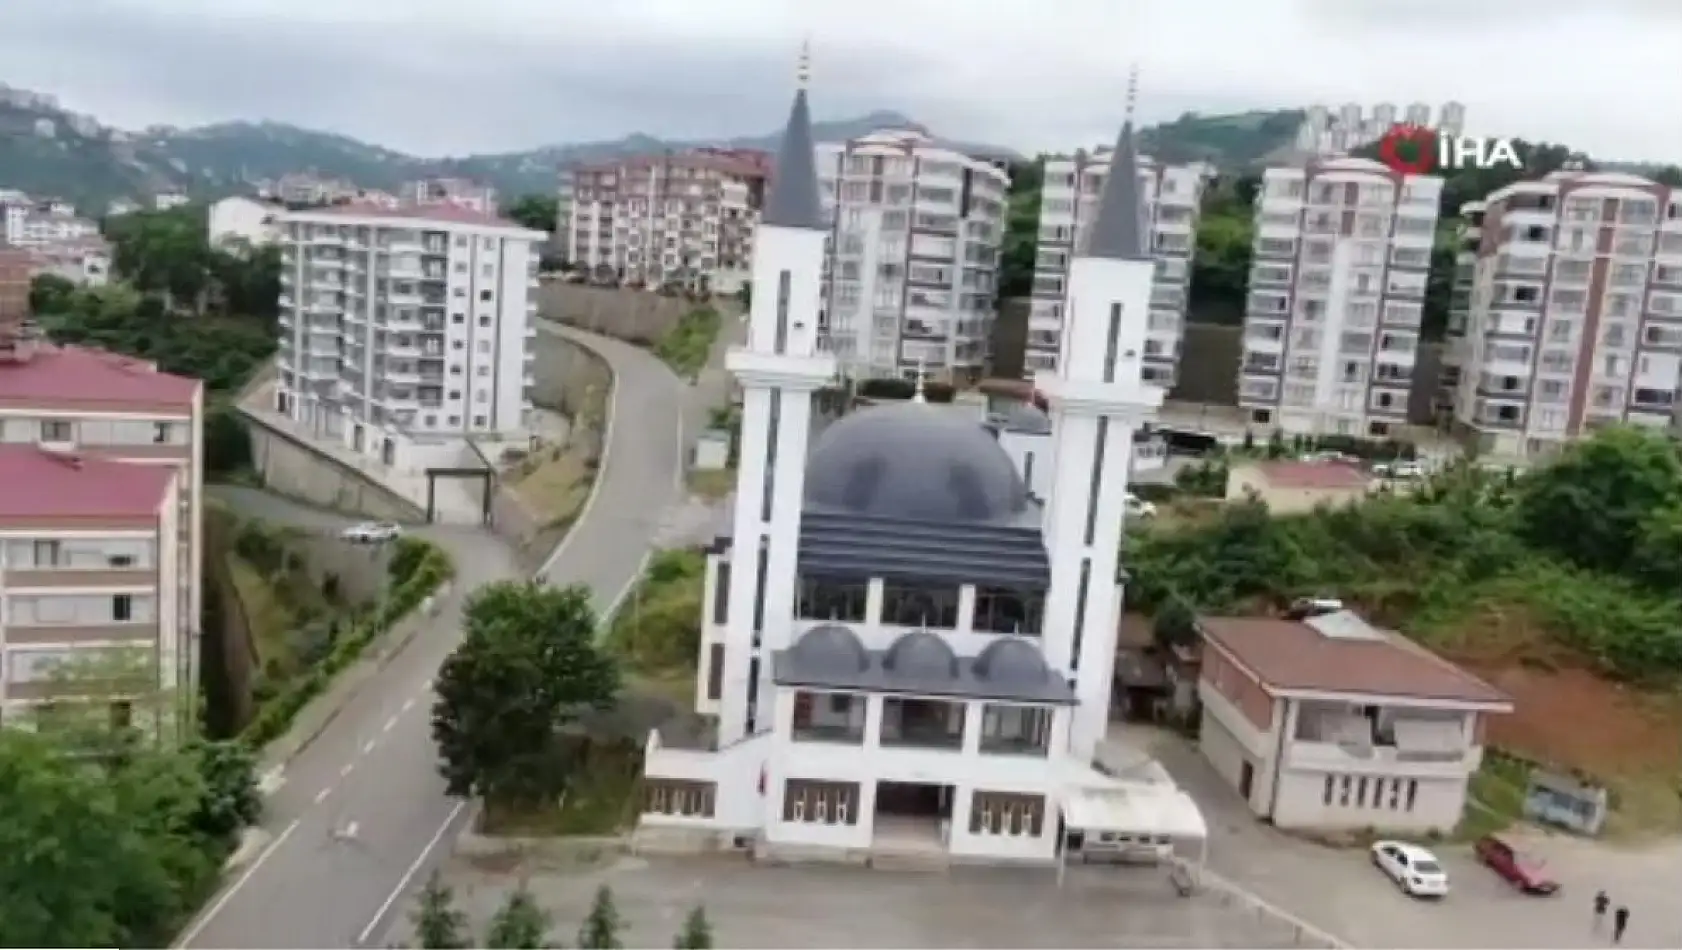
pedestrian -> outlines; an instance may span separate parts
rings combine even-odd
[[[1627,928],[1630,912],[1626,906],[1619,906],[1614,913],[1614,923],[1612,940],[1614,944],[1619,944]]]
[[[1594,917],[1593,922],[1593,928],[1595,932],[1600,932],[1604,924],[1604,919],[1610,903],[1609,895],[1603,890],[1599,890],[1593,900]]]

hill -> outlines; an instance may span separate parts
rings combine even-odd
[[[1141,130],[1141,150],[1159,160],[1169,162],[1207,161],[1224,171],[1249,171],[1286,157],[1293,149],[1297,133],[1305,117],[1302,110],[1277,110],[1206,116],[1187,112],[1175,120]]]
[[[553,190],[559,170],[570,163],[708,145],[774,150],[781,130],[703,140],[668,140],[640,132],[617,140],[547,146],[527,151],[434,158],[411,155],[345,136],[274,122],[231,122],[184,129],[158,127],[131,133],[106,127],[89,118],[66,113],[42,98],[25,95],[0,99],[0,187],[71,200],[88,213],[100,213],[113,198],[139,198],[164,190],[179,190],[196,197],[212,198],[247,190],[251,182],[302,171],[349,180],[368,188],[391,189],[406,181],[429,176],[463,176],[491,184],[508,196]],[[814,123],[814,133],[820,141],[839,141],[889,126],[931,131],[903,114],[880,111],[849,119]],[[946,142],[956,148],[1009,161],[1020,156],[999,146]]]

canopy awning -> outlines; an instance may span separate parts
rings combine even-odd
[[[1207,840],[1207,827],[1197,803],[1175,786],[1156,783],[1126,783],[1110,787],[1069,788],[1063,797],[1064,820],[1069,828],[1089,832],[1104,832],[1137,835],[1156,835],[1179,839]]]

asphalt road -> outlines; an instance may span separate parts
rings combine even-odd
[[[334,948],[381,945],[410,888],[418,887],[467,813],[464,802],[446,796],[429,730],[432,675],[460,639],[460,605],[466,594],[485,582],[519,576],[512,551],[491,533],[477,529],[431,525],[416,532],[444,546],[456,561],[458,580],[436,619],[357,692],[323,733],[270,783],[266,827],[274,838],[213,900],[176,945],[209,948]],[[610,435],[596,490],[580,519],[540,571],[551,584],[589,584],[598,609],[607,610],[628,591],[661,526],[662,515],[682,502],[682,464],[686,435],[708,395],[693,393],[648,352],[608,339],[540,323],[540,330],[589,337],[609,360],[615,372]],[[250,489],[216,488],[215,494],[258,516],[324,530],[344,525],[347,520]]]

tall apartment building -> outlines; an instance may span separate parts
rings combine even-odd
[[[282,219],[282,282],[277,410],[320,437],[340,439],[348,448],[388,465],[411,470],[430,457],[425,446],[458,445],[462,436],[518,433],[528,414],[539,244],[547,235],[468,209],[447,205],[405,210],[342,205],[286,214]]]
[[[825,267],[825,320],[834,354],[849,373],[861,376],[910,376],[920,371],[979,379],[987,364],[989,335],[996,316],[997,271],[1003,238],[1009,175],[998,165],[943,147],[918,131],[882,130],[842,143],[821,143],[815,149],[823,207],[834,228]]]
[[[56,202],[15,201],[0,202],[0,242],[23,247],[35,247],[83,241],[100,237],[98,224],[91,220],[77,216],[73,208],[66,203]]]
[[[1111,163],[1111,148],[1105,147],[1089,152],[1047,158],[1044,169],[1037,250],[1023,372],[1029,379],[1040,370],[1056,372],[1067,303],[1067,283],[1070,264],[1086,240],[1090,223],[1096,216],[1105,178]],[[1141,197],[1149,224],[1149,248],[1157,261],[1143,365],[1144,380],[1167,389],[1174,385],[1185,321],[1196,226],[1203,190],[1213,173],[1205,164],[1165,165],[1141,156],[1138,161]]]
[[[766,179],[763,163],[720,151],[698,151],[632,158],[610,163],[577,165],[562,172],[558,193],[557,252],[563,261],[594,279],[658,286],[671,284],[718,293],[735,293],[748,278],[753,235]]]
[[[145,671],[148,699],[170,693],[168,705],[135,710],[127,694],[107,695],[114,719],[157,715],[134,723],[176,738],[194,723],[201,609],[202,385],[196,381],[160,372],[148,363],[94,350],[46,345],[8,300],[0,300],[0,487],[0,640],[5,673],[0,679],[0,719],[42,722],[42,704],[65,698],[67,662],[101,653],[88,672],[110,671],[109,650],[136,650],[122,656],[124,673]]]
[[[1257,198],[1256,235],[1244,326],[1238,397],[1254,425],[1305,434],[1340,434],[1381,439],[1406,422],[1442,180],[1431,176],[1402,176],[1369,159],[1343,158],[1308,163],[1307,167],[1267,169]]]
[[[1463,330],[1452,343],[1459,372],[1454,418],[1482,452],[1511,457],[1545,456],[1566,442],[1614,422],[1663,428],[1673,423],[1682,381],[1682,192],[1633,175],[1563,171],[1495,191],[1485,200]]]
[[[1435,127],[1451,137],[1464,133],[1466,109],[1462,103],[1451,101],[1440,106],[1434,121],[1432,107],[1426,103],[1414,102],[1401,109],[1393,103],[1378,103],[1367,113],[1359,103],[1346,103],[1334,111],[1323,105],[1308,106],[1295,143],[1299,151],[1316,156],[1337,156],[1374,144],[1398,123]]]

